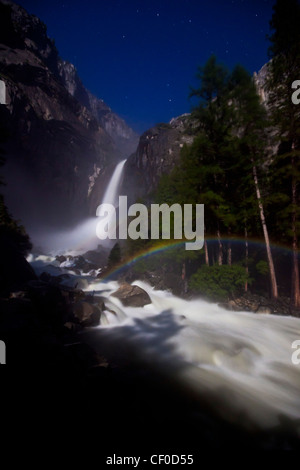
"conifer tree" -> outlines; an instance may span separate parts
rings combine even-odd
[[[271,282],[271,293],[273,298],[278,298],[278,292],[277,283],[274,265],[265,213],[263,199],[259,179],[259,168],[266,163],[267,158],[268,138],[267,130],[269,126],[266,110],[261,103],[253,80],[246,70],[240,66],[236,66],[232,73],[230,86],[231,90],[230,95],[232,100],[232,104],[236,113],[236,128],[238,130],[241,153],[240,161],[242,178],[247,179],[249,171],[251,170],[263,233],[265,241]]]
[[[300,105],[294,104],[291,98],[293,91],[292,85],[295,80],[300,80],[300,3],[296,0],[278,0],[273,8],[273,14],[270,24],[272,33],[269,38],[271,43],[269,53],[272,60],[269,64],[269,78],[267,84],[269,98],[268,103],[271,111],[279,142],[279,151],[274,161],[275,181],[280,184],[278,198],[281,224],[288,224],[293,254],[292,275],[292,299],[295,306],[300,307],[299,265],[298,254],[298,245],[300,208],[299,188],[300,180]]]

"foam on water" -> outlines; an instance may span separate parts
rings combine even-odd
[[[300,320],[293,317],[227,311],[217,305],[200,299],[187,301],[163,291],[156,291],[144,282],[139,281],[134,283],[149,293],[152,303],[142,308],[124,307],[118,298],[111,296],[118,286],[115,282],[106,284],[96,283],[90,284],[89,289],[102,294],[109,311],[115,311],[116,315],[105,313],[100,329],[109,329],[109,338],[112,343],[120,341],[133,343],[147,362],[156,363],[168,373],[173,372],[195,390],[213,397],[234,415],[245,414],[250,421],[262,427],[276,426],[284,416],[299,425],[300,415],[300,366],[292,363],[291,358],[293,341],[300,338]]]

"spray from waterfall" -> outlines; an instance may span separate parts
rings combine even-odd
[[[40,247],[41,251],[54,254],[63,253],[77,254],[92,249],[96,249],[99,244],[99,240],[96,235],[96,228],[98,220],[96,216],[85,220],[71,230],[65,231],[48,233],[40,235],[35,243],[36,246]],[[117,204],[124,167],[126,159],[117,164],[109,182],[103,197],[101,203],[107,203],[112,204],[117,208]]]

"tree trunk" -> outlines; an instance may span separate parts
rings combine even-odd
[[[218,246],[218,264],[220,267],[223,263],[223,248],[220,233],[219,229],[217,230]]]
[[[248,275],[249,270],[248,267],[248,239],[247,228],[245,225],[245,266],[246,274]],[[249,291],[248,290],[248,282],[246,279],[245,284],[245,292]]]
[[[274,265],[271,251],[270,244],[267,227],[265,219],[262,201],[259,187],[256,167],[253,158],[251,158],[254,182],[255,186],[259,209],[261,222],[262,224],[263,232],[266,245],[267,255],[269,268],[270,272],[271,286],[271,294],[274,299],[278,298],[278,292],[276,278]]]
[[[204,247],[205,259],[205,263],[208,267],[209,265],[209,260],[208,247],[207,242],[205,237],[204,242]],[[204,228],[204,229],[206,233],[205,226]]]
[[[209,265],[209,261],[208,248],[206,240],[204,242],[205,259],[205,263],[208,267]]]
[[[298,252],[297,229],[297,217],[296,213],[297,201],[297,189],[296,180],[294,176],[296,171],[295,166],[295,159],[292,155],[292,170],[293,168],[292,175],[293,173],[292,182],[292,202],[293,206],[292,219],[292,228],[293,240],[292,244],[293,256],[292,281],[292,300],[295,307],[300,307],[300,296],[299,275]],[[294,150],[294,143],[292,146],[292,150]]]
[[[232,263],[232,250],[230,237],[231,235],[231,230],[229,227],[228,234],[229,238],[228,242],[227,255],[227,263],[230,267]]]

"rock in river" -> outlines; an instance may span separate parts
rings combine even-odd
[[[141,307],[152,302],[147,292],[141,288],[137,286],[133,286],[127,283],[122,283],[119,289],[111,295],[120,299],[124,306]]]

